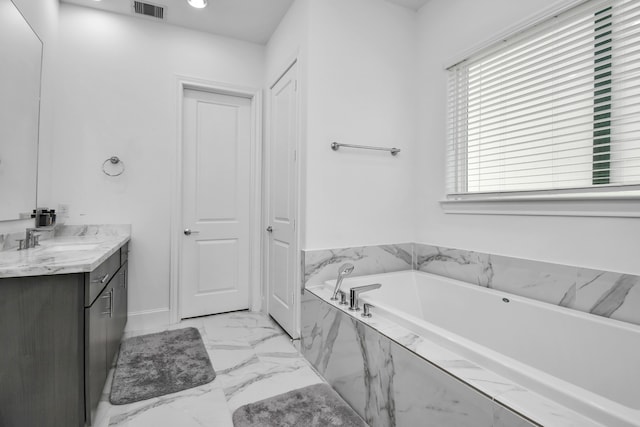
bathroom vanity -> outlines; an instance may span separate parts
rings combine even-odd
[[[5,251],[0,253],[0,344],[0,426],[81,426],[91,424],[110,368],[117,353],[127,319],[127,278],[129,233],[122,230],[101,234],[102,228],[83,227],[73,233],[57,236],[35,248],[21,251]]]

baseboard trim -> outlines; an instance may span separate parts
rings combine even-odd
[[[141,311],[128,313],[128,318],[125,330],[126,332],[137,331],[150,330],[167,327],[171,324],[170,319],[170,311],[168,307],[159,309]]]

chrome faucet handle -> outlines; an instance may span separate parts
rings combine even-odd
[[[364,303],[363,306],[363,312],[361,315],[361,317],[369,318],[372,317],[371,308],[374,308],[375,306],[369,303]]]
[[[39,238],[42,233],[40,233],[38,228],[27,228],[25,235],[24,244],[20,247],[23,249],[28,249],[39,245]]]
[[[358,293],[356,289],[357,288],[351,288],[350,291],[350,303],[348,309],[351,311],[358,311],[360,310],[358,298]]]
[[[341,290],[340,292],[339,290],[340,300],[339,304],[342,305],[348,305],[349,303],[347,300],[347,293]]]

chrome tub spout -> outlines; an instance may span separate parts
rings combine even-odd
[[[382,287],[382,285],[378,283],[374,284],[366,285],[350,288],[350,305],[349,310],[356,311],[360,310],[359,305],[359,294],[363,292],[374,290]]]

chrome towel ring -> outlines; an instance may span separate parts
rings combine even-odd
[[[120,176],[125,170],[125,166],[123,161],[116,156],[112,156],[104,161],[102,165],[102,171],[108,176],[113,177]]]

